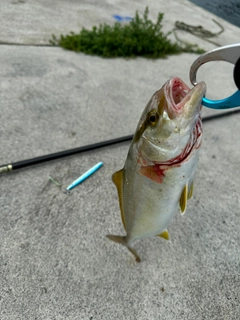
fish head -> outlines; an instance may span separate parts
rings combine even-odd
[[[201,111],[202,107],[201,102],[206,90],[205,82],[201,82],[191,89],[178,77],[174,77],[165,83],[162,88],[153,95],[146,107],[140,119],[132,142],[136,144],[138,152],[141,153],[141,158],[146,162],[162,163],[179,156],[186,148],[190,149],[191,145],[197,142],[200,143],[201,137]]]

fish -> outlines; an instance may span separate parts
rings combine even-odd
[[[186,210],[188,200],[192,197],[195,171],[197,166],[202,137],[201,102],[206,90],[205,82],[200,82],[191,89],[178,77],[173,77],[164,84],[161,89],[155,92],[145,108],[141,116],[131,143],[123,169],[116,172],[112,175],[112,179],[117,189],[122,222],[126,232],[125,236],[107,235],[109,239],[125,246],[134,255],[137,262],[142,261],[133,246],[134,240],[155,236],[159,236],[168,240],[169,234],[167,229],[170,222],[178,211],[183,214]]]

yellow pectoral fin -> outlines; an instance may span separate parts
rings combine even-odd
[[[191,199],[191,198],[193,194],[194,184],[192,181],[188,188],[188,198],[187,196],[188,200]]]
[[[167,240],[169,240],[170,236],[169,238],[169,234],[167,230],[165,230],[160,234],[158,236],[163,238]]]
[[[116,186],[118,192],[119,204],[120,209],[121,213],[122,222],[125,229],[126,231],[126,226],[124,214],[123,203],[123,170],[125,169],[122,169],[116,172],[112,175],[112,180],[113,182]]]
[[[188,187],[186,184],[184,188],[181,196],[179,202],[181,213],[184,214],[186,210],[187,205],[188,193]]]

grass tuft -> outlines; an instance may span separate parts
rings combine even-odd
[[[148,17],[149,11],[147,6],[141,19],[137,11],[134,17],[127,25],[123,25],[117,22],[112,26],[105,24],[101,25],[98,27],[94,26],[91,31],[84,28],[78,33],[71,32],[67,35],[61,35],[59,39],[53,34],[50,42],[51,44],[60,46],[66,49],[78,52],[83,52],[90,55],[96,55],[108,58],[121,57],[132,57],[141,56],[149,58],[164,58],[171,54],[179,54],[183,52],[188,52],[200,54],[205,51],[194,44],[184,44],[174,43],[168,39],[170,32],[164,34],[162,31],[162,22],[164,15],[163,13],[159,13],[156,23],[153,23]]]

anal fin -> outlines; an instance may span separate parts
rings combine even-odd
[[[168,230],[166,229],[160,234],[156,236],[158,236],[163,238],[167,240],[169,240],[170,237],[169,236]]]

